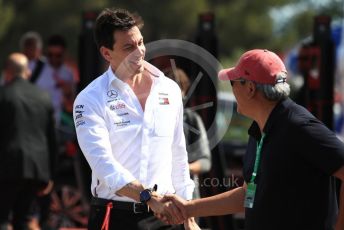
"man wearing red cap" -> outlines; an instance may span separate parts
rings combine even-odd
[[[221,80],[230,81],[238,106],[238,112],[254,120],[248,132],[250,136],[244,160],[243,174],[245,181],[243,186],[215,196],[190,201],[186,201],[175,195],[166,196],[165,199],[173,200],[185,217],[192,216],[208,216],[230,214],[245,211],[246,230],[307,229],[315,230],[344,229],[344,182],[341,188],[339,215],[338,210],[334,176],[344,181],[344,144],[322,123],[304,108],[293,102],[289,97],[290,89],[286,80],[287,72],[281,59],[275,54],[267,50],[261,50],[255,49],[243,54],[236,67],[220,71],[219,76]]]

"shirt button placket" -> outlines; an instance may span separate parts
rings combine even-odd
[[[148,181],[147,180],[148,171],[149,157],[149,151],[150,141],[149,143],[150,137],[150,129],[152,114],[151,105],[150,107],[151,101],[151,94],[147,99],[145,107],[145,111],[144,111],[142,119],[142,140],[140,170],[140,180],[142,183],[147,185]]]

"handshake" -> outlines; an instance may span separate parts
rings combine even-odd
[[[154,192],[153,191],[152,197],[147,203],[154,213],[156,217],[167,224],[175,225],[178,224],[184,224],[185,229],[196,229],[196,230],[200,229],[197,224],[194,220],[194,218],[189,215],[188,211],[188,207],[190,204],[190,202],[178,196],[173,194],[169,195],[161,196]]]

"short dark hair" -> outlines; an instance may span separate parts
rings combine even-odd
[[[65,40],[64,37],[58,34],[54,34],[49,37],[47,42],[47,46],[60,46],[64,48],[67,48],[67,45]]]
[[[125,31],[129,30],[136,25],[140,30],[143,26],[143,22],[139,16],[135,15],[124,9],[113,9],[105,8],[99,15],[96,20],[94,34],[95,41],[99,49],[102,45],[107,48],[112,49],[115,42],[114,37],[114,32],[117,30]]]

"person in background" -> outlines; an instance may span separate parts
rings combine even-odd
[[[39,77],[35,82],[36,85],[45,90],[51,95],[53,102],[55,113],[56,126],[59,128],[61,123],[62,115],[64,113],[69,113],[70,116],[72,116],[72,107],[75,95],[75,87],[73,73],[71,69],[65,64],[65,58],[67,45],[65,39],[60,35],[53,35],[48,38],[46,50],[47,64],[42,71],[41,75]]]
[[[40,34],[34,31],[29,31],[24,34],[21,38],[19,44],[21,52],[28,58],[29,62],[29,68],[31,71],[30,79],[29,80],[34,83],[39,77],[45,65],[46,61],[44,57],[42,55],[43,43]]]
[[[28,229],[31,222],[31,208],[32,203],[38,194],[48,194],[52,188],[52,181],[54,177],[54,173],[56,152],[56,143],[52,102],[48,94],[28,81],[30,73],[28,66],[28,60],[23,53],[12,53],[7,59],[4,70],[4,80],[5,84],[0,90],[0,182],[2,185],[0,191],[0,229],[6,229],[11,223],[14,230]]]
[[[58,160],[69,154],[68,151],[76,149],[76,137],[74,128],[72,111],[73,109],[73,104],[75,97],[75,86],[73,73],[70,67],[66,65],[65,60],[67,49],[67,44],[63,36],[58,34],[54,34],[48,37],[45,50],[47,60],[41,73],[35,80],[34,84],[49,93],[52,100],[54,111],[55,125],[58,144]],[[37,202],[36,214],[39,218],[40,225],[44,227],[48,225],[48,220],[50,213],[51,194],[46,194],[48,195],[38,197]]]
[[[186,144],[187,148],[190,173],[194,181],[196,186],[199,185],[198,178],[199,174],[205,173],[209,171],[211,167],[211,153],[210,149],[206,130],[203,122],[201,117],[194,111],[188,108],[184,108],[184,123],[183,128],[186,140]],[[179,68],[171,69],[166,75],[177,83],[181,89],[182,96],[184,99],[186,95],[190,86],[190,82],[189,78],[183,70]],[[200,190],[198,186],[194,191],[193,199],[200,198]]]

